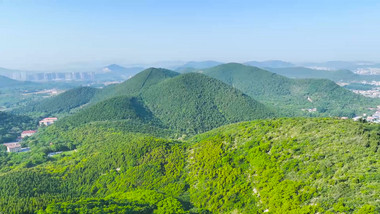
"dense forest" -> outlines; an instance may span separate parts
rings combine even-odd
[[[380,212],[378,201],[380,184],[378,179],[380,130],[380,125],[343,120],[320,118],[313,119],[295,118],[284,119],[260,120],[229,125],[183,140],[159,138],[147,134],[127,132],[105,126],[85,125],[66,132],[55,126],[49,127],[39,135],[27,140],[33,150],[24,159],[29,162],[32,155],[42,154],[44,160],[34,165],[23,162],[17,165],[22,166],[0,174],[0,211],[6,213],[58,213],[255,213],[376,213]],[[46,155],[57,143],[67,145],[67,151],[51,157]]]

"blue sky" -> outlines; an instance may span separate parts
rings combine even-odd
[[[341,60],[361,60],[380,61],[380,1],[371,0],[303,0],[265,0],[260,1],[218,0],[193,0],[189,1],[147,0],[114,1],[110,0],[99,1],[75,0],[0,0],[0,67],[31,69],[57,68],[75,64],[108,63],[130,64],[155,62],[169,60],[201,60],[238,61],[279,59],[293,62]]]

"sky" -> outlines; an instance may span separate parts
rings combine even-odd
[[[116,63],[124,65],[165,61],[190,61],[213,60],[228,62],[258,61],[275,59],[296,62],[318,62],[334,60],[343,60],[350,61],[363,60],[380,62],[380,1],[376,0],[249,0],[188,0],[126,0],[122,1],[110,0],[0,0],[0,67],[19,69],[50,69],[91,64],[103,64]]]

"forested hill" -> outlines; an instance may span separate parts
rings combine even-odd
[[[222,82],[202,74],[192,73],[178,76],[158,83],[146,89],[142,90],[141,94],[135,97],[127,96],[117,96],[97,103],[57,123],[59,125],[70,127],[76,127],[88,122],[113,121],[127,120],[151,125],[157,128],[166,128],[176,133],[185,134],[194,134],[204,132],[223,125],[241,121],[274,117],[275,113],[267,107],[241,92]]]
[[[111,85],[103,89],[96,95],[92,101],[94,103],[113,97],[118,96],[122,96],[126,95],[131,96],[138,96],[141,91],[166,79],[179,75],[179,73],[170,70],[159,68],[149,68],[137,74],[131,78],[120,84]]]
[[[49,131],[41,133],[28,141],[32,149],[31,153],[15,154],[0,153],[0,212],[7,213],[52,213],[205,213],[353,213],[375,214],[380,212],[378,204],[380,182],[378,178],[380,130],[379,124],[369,124],[343,120],[319,118],[293,118],[291,119],[259,120],[228,125],[194,137],[187,141],[180,141],[140,134],[121,132],[107,126],[99,127],[88,125],[65,132],[54,132],[55,126],[48,127]],[[47,153],[58,146],[59,142],[72,150],[48,158]],[[16,159],[16,155],[22,155],[23,159]],[[76,151],[71,147],[76,144]]]
[[[159,119],[170,127],[186,133],[200,133],[220,126],[226,124],[242,121],[271,117],[275,116],[274,112],[265,106],[239,91],[220,81],[206,76],[202,74],[192,73],[188,73],[172,78],[155,85],[142,92],[142,97],[147,106],[153,113]]]
[[[274,106],[281,110],[282,114],[287,116],[304,115],[308,114],[304,113],[306,109],[312,109],[316,108],[317,111],[308,115],[315,116],[353,116],[364,113],[368,107],[374,107],[380,103],[380,99],[372,99],[361,96],[339,86],[330,80],[324,79],[292,79],[254,67],[244,65],[235,63],[230,63],[203,70],[203,73],[209,76],[220,80],[238,89],[257,100],[269,106]]]

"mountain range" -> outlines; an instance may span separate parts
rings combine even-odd
[[[211,97],[201,97],[210,91],[211,96],[221,96],[217,99],[221,99],[224,97],[217,94],[221,87],[219,82],[213,81],[216,79],[237,89],[251,98],[262,103],[271,111],[276,111],[277,115],[288,116],[319,116],[323,115],[328,116],[347,116],[351,117],[366,112],[368,107],[374,107],[379,104],[378,100],[364,97],[360,95],[355,94],[350,91],[339,86],[330,80],[322,79],[292,79],[255,67],[234,63],[229,63],[202,70],[202,73],[213,78],[211,79],[203,75],[194,73],[184,74],[180,74],[170,70],[153,68],[147,69],[139,73],[121,84],[110,85],[91,94],[91,96],[77,94],[76,89],[68,93],[76,94],[81,102],[73,101],[73,106],[77,107],[87,103],[91,105],[118,96],[142,97],[149,108],[162,107],[164,103],[155,105],[148,103],[162,101],[170,97],[178,99],[182,97],[187,97],[186,93],[190,93],[188,99],[197,104],[198,108],[200,103],[208,103],[205,101],[197,101],[193,97],[199,96],[198,99],[207,99],[208,102]],[[51,101],[54,103],[63,103],[62,106],[66,106],[63,102],[71,103],[66,100],[62,102],[58,101]],[[45,113],[50,114],[61,112],[62,111],[45,111]],[[36,104],[48,109],[45,104]],[[173,100],[164,101],[172,104]],[[59,100],[63,95],[54,98]],[[66,108],[65,112],[68,112],[70,108]],[[212,106],[218,107],[214,102]],[[178,105],[186,101],[182,100]],[[169,109],[173,106],[165,106]],[[31,110],[32,105],[27,107]],[[180,95],[176,98],[174,94]],[[203,82],[208,84],[202,85]],[[156,88],[151,90],[148,88]]]

